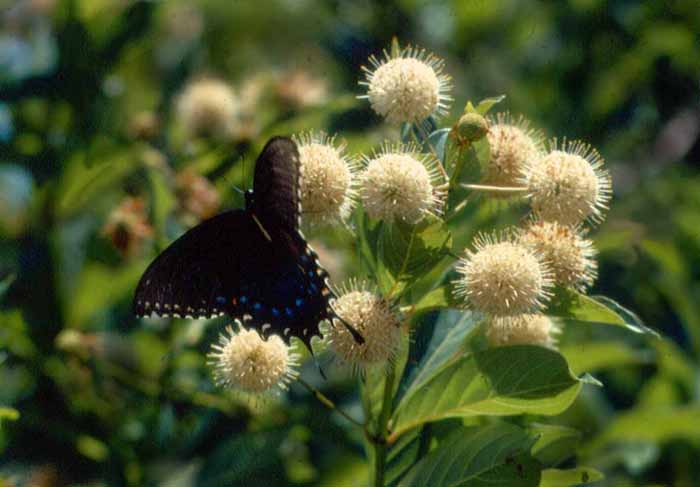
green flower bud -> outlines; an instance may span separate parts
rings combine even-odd
[[[455,127],[457,135],[462,139],[472,143],[483,138],[489,130],[489,124],[485,117],[475,112],[465,113],[459,120]]]

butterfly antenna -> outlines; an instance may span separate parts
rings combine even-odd
[[[306,344],[307,349],[309,350],[310,354],[313,359],[316,366],[321,376],[324,380],[327,380],[327,377],[321,366],[321,365],[317,357],[314,352],[310,341]]]
[[[356,328],[341,317],[336,313],[334,312],[333,319],[338,319],[348,331],[352,336],[356,343],[360,344],[364,344],[366,339],[362,336]]]
[[[228,176],[229,175],[224,174],[223,176],[227,184],[228,184],[236,191],[240,194],[245,196],[245,190],[232,183],[232,182]]]

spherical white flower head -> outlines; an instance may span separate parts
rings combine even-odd
[[[184,128],[189,136],[210,136],[225,137],[230,135],[234,126],[239,109],[239,102],[232,89],[222,81],[214,79],[201,79],[189,83],[177,99],[176,113]]]
[[[357,162],[353,158],[346,155],[344,145],[334,145],[334,137],[329,137],[323,133],[308,133],[294,138],[299,150],[301,176],[300,180],[302,215],[304,222],[310,225],[320,225],[333,223],[347,219],[356,201],[355,181],[354,177],[358,170]]]
[[[523,182],[528,188],[531,206],[535,214],[543,220],[554,221],[567,225],[575,225],[587,219],[599,223],[603,218],[603,211],[607,209],[611,194],[611,181],[609,173],[603,167],[603,160],[597,151],[586,144],[578,141],[565,142],[557,149],[557,142],[553,141],[549,153],[528,167]]]
[[[531,246],[541,253],[550,266],[555,283],[567,287],[571,287],[581,291],[592,285],[597,276],[596,251],[591,241],[582,237],[580,228],[563,225],[556,222],[539,221],[535,220],[521,233],[519,239],[523,244]]]
[[[516,187],[520,185],[526,168],[542,156],[542,136],[540,132],[531,128],[528,121],[524,117],[514,118],[508,113],[500,113],[493,117],[489,117],[490,126],[487,134],[490,150],[490,159],[483,178],[483,184],[506,187]],[[507,193],[493,192],[492,197],[508,197]]]
[[[488,324],[486,332],[486,338],[490,345],[494,347],[514,345],[538,345],[550,348],[554,348],[556,344],[556,335],[560,330],[551,319],[544,315],[538,314],[524,314],[515,316],[494,318]]]
[[[225,333],[221,334],[219,343],[212,345],[212,351],[208,354],[209,362],[213,367],[215,379],[219,385],[236,389],[250,393],[259,394],[273,391],[277,388],[286,389],[289,382],[295,379],[298,375],[297,370],[299,357],[278,335],[273,335],[265,339],[255,330],[245,328],[240,321],[236,320],[238,331],[234,331],[232,327],[228,326]]]
[[[474,243],[474,251],[467,250],[465,257],[461,259],[457,267],[460,278],[454,282],[456,296],[465,300],[468,307],[491,316],[508,316],[537,311],[542,308],[544,304],[551,296],[550,290],[552,285],[551,272],[540,254],[535,250],[519,243],[509,236],[478,235]]]
[[[371,218],[390,220],[399,220],[415,224],[428,214],[441,215],[445,198],[445,181],[437,167],[438,162],[432,155],[419,153],[414,145],[386,144],[383,148],[371,157],[364,157],[365,169],[360,177],[360,195],[365,209]]]
[[[333,304],[334,311],[348,323],[355,327],[364,339],[364,343],[358,344],[343,324],[336,320],[333,325],[327,328],[323,338],[331,350],[336,353],[342,361],[356,368],[363,369],[369,366],[383,363],[393,358],[400,344],[401,336],[401,325],[399,319],[382,297],[369,290],[366,284],[353,281],[349,286],[341,290],[341,295]]]
[[[369,99],[373,110],[392,124],[399,124],[405,122],[419,122],[432,115],[441,116],[445,114],[452,99],[448,94],[451,87],[450,77],[443,72],[444,60],[422,49],[414,48],[409,46],[400,51],[397,55],[392,55],[385,51],[383,59],[370,57],[371,68],[363,67],[366,80],[359,83],[367,87],[367,95],[359,97]]]

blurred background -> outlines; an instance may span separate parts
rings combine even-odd
[[[269,136],[319,128],[344,137],[353,153],[367,150],[395,133],[383,126],[360,95],[360,66],[389,46],[392,38],[425,47],[446,59],[446,72],[453,75],[455,104],[443,125],[454,123],[466,101],[503,94],[508,96],[496,109],[522,113],[550,136],[584,139],[600,150],[613,174],[615,196],[607,222],[592,235],[600,252],[600,277],[592,293],[608,295],[634,311],[665,338],[658,340],[613,327],[566,327],[559,346],[574,370],[590,370],[606,387],[586,386],[573,407],[562,416],[542,420],[577,428],[578,456],[561,461],[594,466],[607,474],[603,485],[696,485],[700,476],[700,151],[700,11],[697,0],[570,0],[554,2],[517,0],[358,1],[266,0],[254,1],[0,0],[0,486],[87,486],[364,485],[362,438],[295,385],[288,396],[255,403],[215,388],[204,355],[226,321],[138,320],[131,315],[130,300],[138,278],[154,255],[183,230],[223,208],[243,205],[233,186],[250,187],[252,160]],[[224,80],[232,90],[230,101],[237,122],[223,134],[191,137],[177,101],[187,82],[206,77]],[[311,237],[336,283],[352,274],[351,236],[340,230],[312,233]],[[323,382],[311,362],[301,374],[352,413],[360,413],[352,375],[329,363],[329,379]],[[466,222],[456,241],[467,242],[478,224]]]

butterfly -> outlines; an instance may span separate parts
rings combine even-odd
[[[223,212],[190,229],[163,251],[147,268],[135,290],[134,311],[137,316],[155,315],[194,318],[208,318],[225,315],[240,318],[249,318],[247,325],[256,327],[265,337],[275,332],[289,342],[290,337],[299,337],[310,350],[311,337],[319,334],[319,323],[323,320],[339,319],[359,343],[364,342],[360,334],[333,311],[332,302],[336,297],[329,284],[327,272],[319,265],[316,253],[310,248],[300,230],[299,155],[295,142],[285,137],[273,137],[265,146],[256,162],[252,191],[245,192],[245,208]]]

